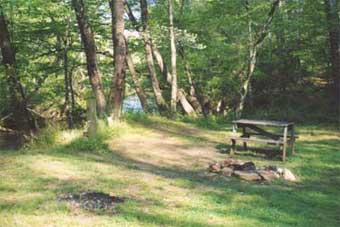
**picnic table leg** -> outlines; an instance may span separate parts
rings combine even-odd
[[[243,135],[241,136],[249,138],[251,136],[247,135],[246,131],[246,127],[243,127],[242,129],[243,131]],[[243,146],[245,151],[247,151],[248,150],[247,146],[247,142],[243,142]]]
[[[291,128],[290,134],[291,138],[290,143],[292,154],[295,154],[295,136],[294,125],[292,125]]]
[[[284,127],[283,143],[283,147],[282,152],[283,152],[282,157],[282,161],[285,161],[286,157],[287,140],[287,137],[288,127]]]
[[[236,150],[236,140],[232,139],[231,140],[232,144],[230,152],[230,155],[234,155]]]

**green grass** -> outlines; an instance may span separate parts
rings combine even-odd
[[[55,133],[48,131],[52,138],[40,138],[36,144],[19,151],[0,151],[0,226],[66,226],[189,226],[197,227],[218,226],[340,226],[340,135],[335,130],[312,126],[300,127],[296,156],[288,156],[288,161],[283,163],[277,158],[268,159],[252,152],[245,153],[239,152],[236,158],[254,161],[258,165],[272,164],[287,167],[297,174],[299,179],[299,183],[288,183],[280,181],[270,184],[260,184],[241,181],[233,178],[213,177],[206,173],[207,164],[213,160],[221,160],[227,156],[217,148],[228,150],[227,132],[220,130],[211,130],[204,128],[196,128],[197,124],[185,123],[178,121],[170,121],[159,117],[129,116],[126,123],[118,125],[115,129],[105,130],[94,140],[83,139],[81,130],[67,131]],[[120,204],[116,209],[116,214],[101,212],[91,212],[73,208],[56,200],[57,194],[82,191],[96,190],[128,198],[126,203]],[[44,147],[45,139],[48,145]],[[225,128],[230,129],[226,123]]]

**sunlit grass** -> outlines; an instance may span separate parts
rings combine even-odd
[[[190,124],[177,121],[171,121],[158,117],[148,117],[128,118],[126,123],[122,123],[110,129],[104,127],[95,140],[83,139],[83,130],[63,131],[55,131],[53,141],[49,139],[46,147],[41,139],[40,144],[21,151],[0,151],[0,226],[127,226],[254,226],[340,226],[340,198],[340,146],[339,133],[330,129],[314,128],[312,133],[308,127],[299,128],[299,140],[297,144],[297,154],[289,157],[287,162],[283,163],[277,159],[269,159],[253,154],[238,154],[237,158],[254,161],[258,165],[273,164],[289,168],[298,175],[300,182],[295,184],[278,181],[270,185],[244,182],[233,178],[211,177],[205,171],[208,163],[213,160],[222,160],[226,155],[215,148],[220,144],[228,144],[227,132],[196,128]],[[81,209],[74,209],[56,200],[57,194],[90,190],[108,193],[128,198],[127,202],[119,205],[115,214],[89,212]]]

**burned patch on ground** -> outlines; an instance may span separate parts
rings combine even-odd
[[[60,195],[57,198],[58,201],[61,202],[65,201],[73,207],[77,208],[81,208],[92,211],[105,210],[109,211],[113,211],[117,204],[125,202],[126,199],[122,197],[112,196],[112,195],[100,192],[83,192],[81,193],[72,193]]]

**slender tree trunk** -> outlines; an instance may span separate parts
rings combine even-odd
[[[195,110],[196,112],[201,113],[202,113],[202,107],[197,97],[197,95],[194,81],[192,77],[192,74],[190,65],[188,59],[187,59],[185,54],[184,47],[180,46],[179,49],[179,53],[182,58],[184,64],[184,68],[187,78],[189,85],[189,95],[187,96],[188,100]]]
[[[110,102],[112,102],[112,116],[114,120],[119,120],[121,116],[123,99],[124,97],[125,86],[126,52],[127,51],[124,34],[125,25],[124,20],[124,4],[123,0],[110,0],[110,5],[112,16],[112,37],[114,48],[114,62],[115,66],[114,71],[114,77],[110,94]]]
[[[22,129],[26,131],[36,130],[36,125],[34,117],[30,113],[28,109],[28,103],[23,86],[22,85],[16,69],[16,54],[10,38],[10,34],[8,28],[6,19],[1,4],[0,7],[0,46],[2,57],[2,62],[5,68],[5,73],[8,79],[9,88],[11,99],[13,117],[15,121],[15,125],[16,129]]]
[[[158,48],[151,42],[152,51],[153,57],[154,57],[159,68],[161,73],[162,73],[164,77],[167,82],[167,83],[171,85],[172,81],[172,76],[170,72],[168,70],[166,65],[163,61],[163,58]]]
[[[157,48],[153,43],[149,32],[147,23],[148,19],[148,15],[147,4],[146,0],[140,0],[141,10],[142,26],[140,26],[133,14],[132,10],[127,3],[127,14],[134,25],[136,29],[141,35],[145,44],[145,48],[146,60],[148,64],[148,68],[151,78],[152,78],[153,88],[158,106],[160,108],[160,102],[165,104],[161,104],[163,110],[167,110],[168,106],[165,101],[161,95],[161,91],[154,64],[153,57],[155,57],[156,62],[161,72],[166,79],[167,83],[171,84],[171,73],[167,69],[166,65],[163,60],[163,58],[161,54]],[[186,100],[185,103],[190,105],[185,96],[182,96],[182,100]],[[191,115],[194,113],[189,112],[185,112]],[[182,106],[185,111],[189,108],[184,108],[182,104]],[[179,93],[176,94],[179,96]],[[192,107],[189,109],[193,109]]]
[[[91,86],[92,86],[93,94],[95,97],[97,105],[97,112],[100,117],[104,117],[106,109],[106,101],[103,87],[102,86],[101,78],[99,70],[97,63],[96,50],[96,46],[93,32],[89,23],[88,20],[83,0],[72,0],[72,4],[75,11],[79,29],[80,31],[82,42],[84,46],[84,50],[86,55],[87,65],[87,70],[89,75]]]
[[[326,12],[328,22],[329,38],[329,49],[330,53],[331,71],[333,83],[334,96],[337,118],[338,116],[338,127],[340,130],[340,26],[340,21],[337,14],[337,7],[339,3],[335,0],[325,0]]]
[[[246,69],[241,71],[241,77],[244,78],[243,81],[240,92],[240,100],[238,106],[236,110],[236,118],[241,118],[249,88],[250,83],[255,69],[257,59],[257,55],[258,49],[262,44],[268,34],[268,30],[271,24],[277,9],[281,5],[281,0],[275,0],[272,5],[271,9],[269,13],[266,21],[261,30],[255,35],[252,29],[252,22],[249,15],[249,4],[248,0],[246,2],[246,9],[248,13],[248,29],[249,39],[248,43],[249,47],[249,52]],[[253,38],[257,36],[257,39]]]
[[[221,115],[225,115],[225,111],[227,106],[227,102],[225,101],[227,101],[226,97],[223,97],[218,103],[216,110],[217,114]]]
[[[76,104],[75,101],[75,96],[73,86],[73,66],[69,71],[69,77],[68,75],[69,83],[69,89],[71,100],[71,109],[72,123],[72,127],[74,127],[75,105]]]
[[[168,106],[162,94],[156,72],[153,59],[151,43],[151,40],[148,27],[148,13],[147,4],[146,0],[140,0],[141,10],[142,24],[142,31],[140,32],[142,36],[144,43],[144,47],[146,60],[148,68],[149,73],[151,78],[153,90],[155,95],[156,102],[160,112],[162,113],[168,110]],[[138,27],[137,30],[139,30]]]
[[[128,67],[134,86],[135,90],[140,101],[142,106],[145,113],[149,113],[151,111],[147,102],[147,97],[142,87],[136,71],[134,65],[133,60],[129,52],[127,52],[126,63]]]
[[[245,79],[242,86],[240,93],[240,101],[236,117],[240,118],[244,108],[245,101],[249,91],[249,87],[253,73],[255,69],[257,58],[257,47],[255,46],[254,39],[254,35],[252,29],[252,22],[248,15],[248,38],[249,52],[247,66],[245,74]]]
[[[172,83],[172,77],[171,73],[167,70],[167,67],[163,60],[163,58],[161,54],[155,45],[150,40],[151,44],[152,50],[153,55],[155,58],[160,71],[165,77],[167,83],[171,85]],[[178,88],[178,84],[177,86],[177,97],[182,96],[179,99],[180,102],[182,107],[186,114],[191,115],[196,115],[195,111],[192,105],[187,99],[184,91],[183,90]],[[193,112],[190,110],[194,110]],[[187,107],[190,106],[192,107]]]
[[[178,97],[182,107],[185,112],[186,113],[191,116],[196,116],[196,113],[194,109],[190,103],[188,101],[186,97],[185,93],[182,89],[178,89],[177,94]]]
[[[142,34],[144,42],[144,47],[146,60],[150,77],[151,77],[152,86],[155,96],[156,102],[160,112],[162,113],[168,110],[168,106],[164,98],[163,99],[162,91],[160,87],[158,78],[157,77],[156,70],[154,64],[150,42],[149,36],[147,33],[143,32]]]
[[[69,128],[73,128],[73,122],[72,115],[70,109],[70,86],[69,81],[70,83],[69,74],[69,63],[68,56],[69,46],[68,37],[65,37],[64,40],[63,60],[64,70],[64,87],[65,99],[64,108],[63,112],[65,113],[67,120],[68,126]]]
[[[171,85],[171,111],[173,116],[174,116],[176,115],[177,103],[177,60],[176,41],[173,22],[173,0],[168,0],[168,4],[169,24],[170,41],[171,53],[171,68],[172,72]]]

